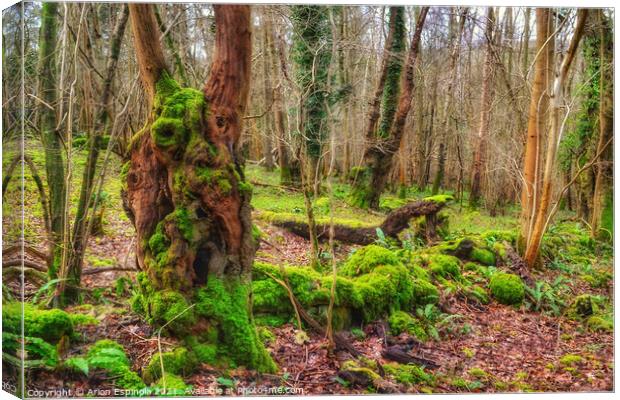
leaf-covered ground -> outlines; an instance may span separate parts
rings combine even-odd
[[[429,337],[422,339],[407,332],[397,334],[391,330],[387,314],[382,320],[349,327],[342,333],[366,359],[376,361],[384,367],[369,366],[374,378],[362,385],[343,378],[340,372],[353,357],[345,352],[330,353],[327,339],[308,329],[302,332],[292,319],[277,327],[259,327],[266,346],[280,369],[277,374],[259,374],[243,369],[219,369],[204,363],[183,381],[197,394],[320,394],[426,392],[613,391],[613,258],[610,244],[585,241],[587,229],[568,212],[562,212],[551,228],[543,248],[544,266],[534,271],[525,300],[519,307],[499,304],[488,291],[489,277],[498,271],[513,272],[508,262],[497,266],[468,268],[461,262],[462,280],[441,279],[435,282],[441,292],[440,301],[435,305],[409,310],[412,318],[424,325]],[[180,346],[178,341],[165,337],[158,343],[156,331],[129,308],[135,274],[124,270],[85,275],[84,284],[88,291],[84,304],[69,308],[68,312],[92,316],[99,322],[76,326],[77,339],[58,351],[59,360],[84,354],[99,339],[113,339],[124,347],[132,370],[140,373],[158,351],[159,343],[164,351]],[[301,193],[278,188],[277,172],[267,173],[259,167],[248,166],[247,175],[254,184],[254,220],[263,234],[257,261],[293,267],[308,265],[308,242],[269,223],[271,214],[304,218],[304,203]],[[103,235],[90,238],[84,271],[109,267],[135,268],[132,227],[122,211],[117,174],[113,172],[106,180],[104,190],[108,193]],[[492,217],[485,212],[468,210],[455,203],[446,210],[450,225],[444,239],[451,240],[472,236],[486,240],[489,247],[501,241],[488,231],[516,231],[518,209],[507,209],[503,215]],[[70,388],[76,395],[98,387],[94,395],[109,395],[114,385],[109,373],[91,369],[86,376],[64,368],[61,360],[55,368],[33,369],[28,372],[29,389],[49,390],[61,387]],[[382,213],[359,210],[347,205],[348,184],[338,183],[335,187],[333,208],[337,222],[365,226],[378,224],[389,210],[429,194],[411,190],[406,200],[389,193],[382,199]],[[41,230],[42,214],[32,179],[26,177],[26,202],[31,214],[26,220],[26,241],[42,250],[46,247]],[[382,356],[384,349],[406,342],[408,354],[434,362],[438,367],[407,370]],[[579,295],[589,295],[602,326],[589,324],[588,317],[570,317],[571,304]],[[465,294],[475,282],[490,298],[488,303],[475,300]],[[357,247],[338,243],[336,255],[339,264],[348,259]],[[320,197],[315,202],[317,218],[328,218],[329,200]],[[5,202],[5,234],[15,227],[6,218],[11,215],[10,201]],[[413,239],[406,241],[414,253],[426,251],[423,243]],[[404,254],[403,244],[379,243],[397,254]],[[28,285],[29,299],[43,297],[35,285]],[[329,265],[327,246],[322,244],[322,260]],[[11,187],[7,196],[17,196],[17,190]],[[42,159],[35,154],[34,161],[42,166]],[[80,176],[79,163],[74,176]]]

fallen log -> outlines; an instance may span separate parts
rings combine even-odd
[[[374,227],[354,227],[338,224],[334,224],[334,239],[342,242],[363,245],[371,244],[376,240],[378,227],[387,236],[392,238],[398,240],[398,234],[410,226],[410,220],[417,217],[424,216],[426,220],[425,229],[425,234],[427,241],[432,241],[436,239],[436,234],[437,214],[446,204],[451,198],[442,195],[441,200],[427,199],[411,202],[390,212],[381,225]],[[273,225],[283,228],[298,236],[309,239],[309,232],[307,222],[285,220],[271,222]],[[318,224],[316,228],[317,232],[317,237],[319,241],[325,241],[329,239],[329,224]]]
[[[382,357],[389,360],[397,362],[401,364],[417,364],[429,369],[436,369],[439,367],[438,364],[431,360],[409,354],[409,349],[403,346],[396,345],[388,347],[381,352]]]

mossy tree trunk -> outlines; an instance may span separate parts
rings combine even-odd
[[[357,206],[374,208],[379,208],[379,199],[386,186],[394,155],[398,152],[402,137],[406,120],[410,110],[413,96],[415,66],[417,61],[422,30],[429,7],[422,7],[417,18],[415,31],[412,37],[410,47],[402,76],[400,79],[398,100],[396,104],[383,110],[383,117],[387,114],[391,115],[390,122],[382,120],[378,130],[377,140],[365,150],[364,157],[368,169],[362,178],[366,180],[365,190],[360,190],[359,177],[353,190],[352,197]],[[391,93],[396,89],[392,86],[388,89],[391,84],[389,77],[392,70],[388,72],[388,79],[384,93],[384,99],[391,98]],[[398,11],[391,9],[392,15],[398,15]],[[397,22],[395,29],[397,33],[399,29]],[[395,33],[394,40],[399,39]]]
[[[250,8],[242,5],[214,5],[216,30],[215,49],[211,71],[203,91],[180,87],[170,76],[158,37],[159,31],[152,5],[130,4],[130,16],[141,77],[152,104],[151,114],[144,129],[133,137],[123,197],[126,209],[137,231],[137,260],[142,271],[138,277],[142,295],[134,299],[133,308],[144,313],[150,322],[159,326],[175,321],[166,327],[173,334],[195,337],[201,344],[217,346],[218,356],[262,371],[272,371],[276,368],[256,334],[250,312],[250,292],[251,270],[256,247],[252,234],[250,207],[251,187],[244,178],[244,167],[239,141],[249,88],[251,53]],[[216,338],[204,332],[216,332]]]
[[[296,66],[295,80],[300,92],[300,105],[299,113],[301,122],[298,126],[303,151],[299,152],[300,157],[308,157],[307,171],[300,171],[305,174],[308,185],[314,186],[320,168],[319,164],[322,158],[323,146],[328,134],[327,108],[328,86],[328,73],[331,60],[331,30],[328,7],[312,5],[296,5],[291,7],[291,17],[293,24],[293,33],[292,58]],[[301,166],[307,163],[300,161]]]
[[[47,185],[49,192],[51,238],[51,261],[48,267],[49,275],[51,279],[57,278],[62,256],[62,245],[65,229],[66,190],[62,140],[57,127],[56,109],[51,108],[56,105],[58,97],[56,86],[57,69],[56,64],[56,42],[58,35],[57,23],[58,3],[43,3],[41,10],[41,22],[39,44],[38,77],[39,75],[38,92],[42,102],[39,102],[39,110],[41,137],[44,148]]]
[[[110,51],[106,67],[106,72],[99,101],[100,107],[98,113],[95,127],[89,138],[87,162],[83,174],[75,220],[71,240],[71,247],[69,252],[67,274],[66,280],[61,282],[57,288],[57,296],[61,303],[76,301],[80,284],[85,249],[90,233],[88,227],[94,223],[89,220],[97,217],[93,211],[88,219],[89,204],[94,212],[98,207],[103,208],[98,204],[93,204],[93,198],[95,183],[95,175],[103,138],[109,128],[109,119],[108,108],[112,92],[112,84],[117,68],[121,46],[129,14],[127,6],[122,5],[111,39]]]
[[[370,106],[366,131],[366,147],[364,151],[364,167],[360,170],[355,179],[351,195],[351,201],[353,205],[363,208],[378,208],[378,196],[371,186],[371,178],[373,174],[373,148],[380,140],[388,137],[401,89],[400,82],[405,50],[405,40],[406,32],[404,7],[389,7],[389,29],[383,56],[381,73],[373,100]]]

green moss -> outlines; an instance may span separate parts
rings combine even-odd
[[[364,321],[369,322],[377,319],[387,314],[392,310],[407,309],[413,305],[414,295],[414,289],[412,280],[411,280],[405,267],[385,265],[385,266],[376,267],[372,273],[366,274],[357,278],[354,282],[359,298],[362,302],[361,307],[361,311],[364,316]]]
[[[389,317],[388,321],[392,335],[398,335],[404,332],[414,336],[421,341],[428,341],[428,336],[423,325],[420,321],[404,311],[395,311]]]
[[[586,322],[587,327],[592,331],[599,332],[613,332],[613,320],[594,315],[589,317]]]
[[[269,329],[265,327],[258,327],[257,330],[259,337],[265,345],[274,343],[276,339],[276,337],[274,333]]]
[[[482,248],[475,247],[470,254],[470,259],[479,263],[486,266],[496,266],[496,258],[494,253],[486,249]]]
[[[24,336],[38,337],[48,342],[54,343],[60,340],[64,336],[71,336],[73,333],[73,323],[69,314],[64,311],[57,309],[46,310],[36,308],[31,304],[27,303],[23,303],[23,312]],[[22,303],[17,302],[3,303],[2,312],[3,331],[19,335],[21,335],[22,311]]]
[[[568,354],[566,355],[565,355],[559,359],[560,364],[564,366],[573,366],[581,363],[585,360],[581,356],[574,354]]]
[[[175,210],[174,215],[176,222],[177,227],[186,241],[191,241],[194,235],[193,230],[193,225],[190,216],[189,212],[185,207],[180,207]]]
[[[170,352],[155,353],[143,373],[144,381],[148,383],[153,382],[162,377],[162,361],[163,363],[163,370],[167,373],[184,376],[188,376],[194,371],[198,364],[197,356],[193,353],[188,351],[185,347],[179,347]]]
[[[378,266],[383,265],[401,265],[401,263],[397,256],[391,251],[383,247],[376,245],[369,245],[359,249],[351,256],[340,270],[340,273],[347,276],[357,276],[368,273]]]
[[[414,304],[419,305],[434,304],[438,302],[439,298],[439,291],[436,286],[431,283],[427,280],[423,279],[413,279],[413,288]]]
[[[186,331],[195,321],[195,316],[193,312],[189,307],[189,304],[184,296],[177,292],[170,290],[165,290],[161,291],[155,291],[150,298],[148,318],[150,323],[160,327],[167,324],[166,329],[178,333]]]
[[[464,288],[465,294],[468,298],[472,300],[477,301],[483,304],[489,304],[489,298],[486,290],[478,285],[471,285],[473,286],[468,286]]]
[[[253,192],[253,185],[243,180],[238,180],[238,189],[241,194],[246,195],[251,195]]]
[[[394,378],[398,382],[407,385],[425,384],[430,385],[434,385],[435,379],[432,374],[428,373],[420,366],[410,364],[404,365],[393,363],[386,363],[383,367],[386,373]]]
[[[264,314],[261,315],[255,315],[254,318],[256,324],[259,325],[273,327],[280,327],[287,323],[291,320],[291,315],[282,315]]]
[[[465,271],[469,271],[478,272],[479,270],[480,265],[473,262],[468,262],[464,264],[463,268]]]
[[[572,319],[576,319],[585,318],[593,315],[598,312],[598,307],[596,303],[593,299],[592,295],[588,294],[583,294],[585,295],[580,295],[575,298],[570,305],[566,313],[567,316]]]
[[[161,254],[165,254],[170,244],[169,240],[165,235],[163,229],[163,222],[160,222],[157,226],[154,234],[150,237],[148,241],[148,245],[152,253],[156,256]]]
[[[196,312],[200,315],[209,319],[217,324],[219,332],[218,340],[222,345],[218,347],[219,351],[232,358],[235,362],[263,372],[274,372],[277,368],[258,337],[255,327],[249,316],[249,304],[248,304],[250,285],[237,281],[225,281],[213,275],[208,275],[206,286],[198,290],[196,298]]]
[[[161,396],[185,396],[190,395],[189,390],[191,390],[191,386],[186,384],[181,377],[171,373],[166,372],[155,384],[151,389],[154,390],[154,393]]]
[[[437,195],[424,198],[423,200],[440,204],[445,204],[449,202],[450,201],[454,200],[454,197],[452,195],[444,194],[441,194]]]
[[[472,368],[468,370],[468,374],[474,378],[483,379],[485,380],[488,379],[489,375],[487,372],[480,368]]]
[[[151,136],[155,144],[159,147],[167,148],[172,146],[185,144],[188,138],[188,132],[185,127],[182,120],[173,118],[158,117],[151,126]]]
[[[90,315],[80,314],[69,314],[69,317],[74,327],[80,326],[93,325],[98,325],[100,321],[96,318]]]
[[[500,303],[508,305],[520,305],[524,299],[525,293],[524,285],[520,277],[516,275],[505,273],[496,273],[491,278],[489,286],[492,294]]]
[[[429,259],[429,268],[435,276],[439,276],[445,278],[458,278],[461,276],[460,267],[460,263],[458,258],[452,256],[441,254],[432,254]]]
[[[381,379],[380,375],[373,369],[376,369],[376,364],[368,363],[367,360],[363,359],[359,361],[352,360],[348,360],[343,363],[341,367],[341,371],[346,371],[353,372],[365,375],[372,383],[375,388]]]

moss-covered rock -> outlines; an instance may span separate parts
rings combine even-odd
[[[155,353],[143,373],[144,382],[151,383],[162,377],[162,362],[164,372],[176,375],[184,376],[188,376],[194,371],[198,364],[198,360],[195,354],[189,351],[184,347],[178,347],[171,352]]]
[[[3,331],[21,335],[22,311],[23,304],[23,313],[24,335],[27,336],[40,338],[48,342],[55,343],[59,341],[63,336],[71,336],[73,333],[73,323],[70,315],[63,310],[55,309],[39,309],[29,303],[12,302],[3,304],[2,309],[2,313]]]
[[[567,316],[572,319],[577,319],[586,318],[595,314],[598,312],[598,307],[591,294],[587,294],[576,296],[570,305],[566,313]]]
[[[496,266],[496,259],[495,254],[491,251],[484,248],[474,247],[470,254],[470,259],[483,265],[488,266]]]
[[[392,335],[398,335],[404,332],[416,337],[419,341],[424,341],[428,340],[428,336],[424,328],[424,326],[419,320],[408,313],[403,311],[395,311],[389,317],[388,321]]]
[[[374,268],[383,265],[401,265],[401,263],[397,256],[391,251],[383,247],[376,245],[368,245],[368,246],[358,249],[347,261],[340,270],[340,274],[347,276],[358,276],[372,272]]]
[[[153,393],[159,396],[186,396],[191,395],[190,391],[192,387],[191,385],[187,385],[180,376],[167,372],[150,388]]]
[[[525,294],[525,287],[520,277],[516,275],[507,273],[497,272],[491,278],[489,285],[492,294],[500,303],[508,305],[518,305],[523,302]]]
[[[351,373],[357,376],[357,380],[360,381],[360,377],[364,377],[370,387],[376,387],[380,384],[381,380],[381,376],[376,372],[377,368],[376,362],[363,358],[358,361],[356,360],[348,360],[343,363],[340,370],[342,374],[342,372]],[[345,375],[340,374],[338,375],[347,377],[346,373]]]
[[[416,305],[436,304],[439,299],[439,292],[438,288],[427,280],[423,279],[413,279],[413,294],[415,306]]]
[[[460,265],[459,259],[453,256],[442,254],[432,254],[429,259],[429,269],[435,276],[439,276],[443,278],[458,278],[461,276]]]

